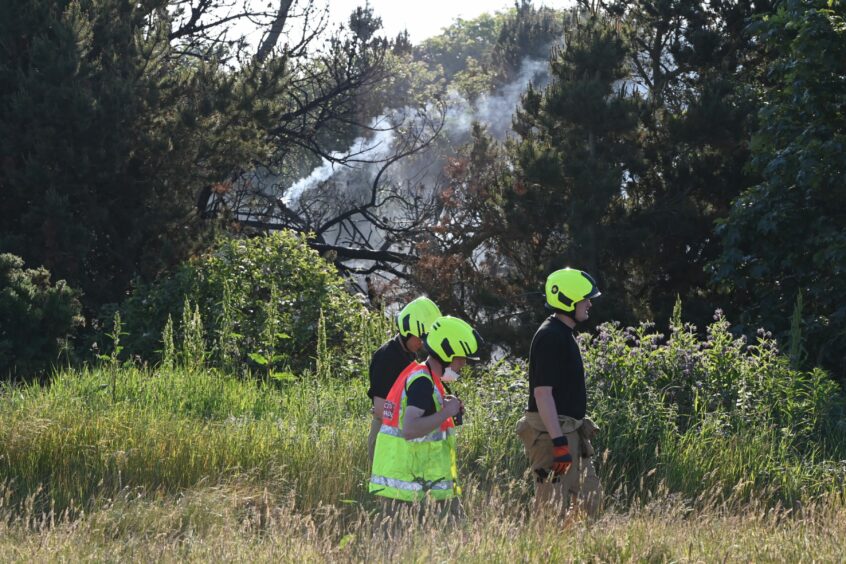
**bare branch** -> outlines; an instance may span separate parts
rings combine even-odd
[[[276,45],[287,20],[289,12],[294,0],[279,0],[279,8],[276,17],[273,22],[270,29],[265,36],[256,52],[255,59],[259,62],[263,62],[272,51]]]

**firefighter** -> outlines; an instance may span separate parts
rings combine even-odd
[[[370,386],[367,393],[372,402],[372,418],[368,444],[369,459],[372,464],[376,438],[382,423],[383,404],[390,390],[400,373],[416,358],[416,354],[423,346],[423,339],[432,323],[441,315],[439,308],[432,300],[421,296],[407,304],[397,315],[398,333],[383,345],[373,354],[369,369]]]
[[[458,398],[445,392],[444,382],[454,381],[469,358],[474,360],[482,339],[466,321],[446,315],[435,320],[425,339],[425,347],[429,357],[423,363],[411,362],[393,385],[384,403],[381,426],[377,438],[369,488],[373,494],[401,502],[416,502],[428,499],[443,501],[455,500],[461,493],[457,475],[454,427],[454,418],[462,412],[463,406]]]
[[[587,396],[583,360],[574,332],[577,324],[588,320],[593,298],[601,295],[594,278],[581,270],[565,268],[549,274],[545,285],[546,303],[553,312],[540,326],[532,339],[529,358],[529,394],[527,412],[518,422],[517,433],[524,445],[535,482],[535,513],[552,511],[563,518],[570,507],[581,508],[589,515],[597,515],[602,494],[601,486],[591,459],[594,452],[590,441],[599,430],[587,416]]]

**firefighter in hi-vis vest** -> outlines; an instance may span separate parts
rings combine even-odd
[[[441,316],[439,308],[432,300],[421,296],[408,303],[397,315],[398,334],[385,343],[373,354],[369,368],[369,380],[370,386],[367,393],[372,402],[372,418],[368,444],[369,457],[372,464],[376,438],[381,427],[384,402],[386,397],[400,374],[415,358],[416,353],[423,347],[423,339],[434,321]]]
[[[599,296],[600,292],[593,278],[583,271],[566,268],[554,272],[548,276],[545,286],[546,300],[553,313],[540,326],[532,339],[529,358],[529,400],[525,416],[518,421],[517,433],[524,445],[535,480],[535,513],[549,511],[564,517],[571,503],[593,517],[598,512],[602,495],[601,486],[591,459],[594,452],[590,441],[599,430],[586,415],[587,399],[584,368],[580,349],[574,335],[575,325],[588,319],[591,299]]]
[[[460,495],[457,473],[454,428],[454,418],[462,412],[463,408],[459,399],[446,393],[443,383],[458,379],[458,372],[479,350],[481,338],[469,324],[457,318],[445,316],[439,318],[433,323],[424,342],[429,355],[424,363],[413,362],[404,370],[391,389],[384,403],[382,424],[377,438],[369,488],[370,493],[403,502],[414,502],[426,499],[439,500],[450,500]]]

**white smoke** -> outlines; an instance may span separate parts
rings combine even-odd
[[[322,164],[316,168],[308,175],[290,186],[282,197],[286,203],[294,202],[305,192],[321,184],[334,176],[343,172],[349,173],[353,170],[361,170],[362,164],[356,165],[355,161],[363,160],[377,162],[386,158],[392,149],[395,137],[395,130],[388,126],[389,120],[386,114],[373,119],[369,125],[370,130],[374,132],[371,137],[357,137],[346,152],[335,152],[331,154],[332,158],[340,160],[346,157],[353,163],[341,165],[324,157]],[[372,166],[369,162],[364,164],[365,168]]]
[[[512,117],[523,93],[531,83],[539,87],[545,86],[549,81],[549,63],[544,60],[534,60],[526,58],[522,63],[517,78],[494,93],[481,95],[473,104],[454,90],[450,92],[450,106],[448,126],[445,127],[447,136],[455,143],[464,141],[468,138],[473,123],[477,122],[485,126],[489,134],[501,142],[512,130]]]
[[[490,135],[502,142],[512,130],[512,117],[523,93],[530,82],[539,87],[545,86],[549,81],[549,66],[546,60],[532,60],[527,58],[523,62],[516,79],[493,93],[482,95],[472,102],[454,90],[449,92],[441,142],[432,144],[427,150],[393,164],[385,177],[385,181],[412,183],[430,188],[442,169],[446,158],[469,141],[473,123],[477,122],[484,126]],[[302,195],[328,181],[345,187],[351,196],[360,191],[368,189],[381,165],[380,161],[392,154],[397,137],[395,131],[387,125],[402,123],[408,115],[416,116],[409,108],[387,112],[372,121],[370,127],[374,132],[371,136],[357,138],[346,151],[332,154],[335,159],[354,154],[353,161],[371,161],[369,162],[353,162],[339,165],[324,159],[322,164],[287,189],[283,197],[287,204],[295,204]],[[423,127],[418,118],[413,117],[411,127]]]

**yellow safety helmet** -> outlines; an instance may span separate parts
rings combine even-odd
[[[552,308],[566,312],[574,311],[576,303],[585,299],[596,297],[602,295],[594,279],[588,274],[580,270],[569,268],[564,268],[551,273],[547,278],[545,286],[546,301]]]
[[[448,364],[456,357],[463,357],[473,360],[479,360],[474,356],[478,351],[482,340],[479,334],[465,321],[451,316],[438,317],[432,325],[431,329],[426,337],[425,343],[428,350],[433,353],[442,361]]]
[[[434,321],[442,315],[438,307],[432,300],[421,296],[408,303],[397,315],[397,323],[400,333],[404,338],[412,335],[423,338],[428,331]]]

